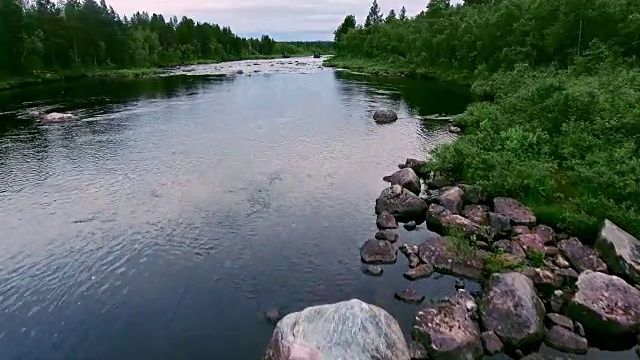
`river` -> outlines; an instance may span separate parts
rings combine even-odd
[[[0,317],[0,359],[260,359],[274,328],[260,315],[272,307],[294,312],[307,306],[356,298],[382,306],[399,320],[407,336],[417,307],[395,301],[392,294],[410,284],[401,277],[407,262],[403,256],[379,278],[363,275],[358,247],[375,233],[374,200],[386,185],[381,177],[392,173],[406,157],[420,157],[451,137],[443,123],[422,123],[419,115],[460,113],[470,101],[468,90],[448,85],[405,80],[383,81],[320,67],[320,60],[304,59],[250,61],[174,69],[165,78],[132,80],[85,80],[0,93]],[[432,300],[455,292],[452,277],[438,275],[414,283],[416,289]],[[78,121],[46,125],[26,118],[23,114],[33,111],[68,111],[80,116]],[[376,125],[371,113],[381,106],[397,110],[401,119],[391,125]],[[413,232],[399,231],[402,242],[420,243],[424,225]],[[227,77],[205,76],[231,72],[242,68],[243,74]]]

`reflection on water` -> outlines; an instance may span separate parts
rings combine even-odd
[[[425,127],[414,117],[418,114],[462,112],[469,95],[441,84],[404,82],[386,83],[315,67],[317,71],[308,74],[292,71],[218,78],[187,75],[136,81],[94,80],[0,93],[0,267],[0,359],[258,359],[270,338],[272,327],[258,315],[272,306],[294,311],[312,305],[357,297],[385,308],[400,321],[407,336],[416,307],[395,301],[392,294],[409,284],[401,276],[407,265],[403,257],[379,279],[362,275],[358,247],[375,232],[374,200],[385,185],[381,177],[395,170],[395,165],[408,157],[419,157],[450,136],[440,123]],[[22,117],[26,110],[73,111],[81,120],[62,124],[42,124]],[[416,288],[432,299],[453,293],[453,280],[443,275],[415,282]],[[382,105],[398,110],[401,120],[383,127],[371,121],[371,112]],[[423,226],[413,233],[401,232],[402,242],[419,243],[426,230]]]

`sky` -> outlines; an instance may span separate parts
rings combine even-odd
[[[242,36],[258,37],[262,34],[268,34],[275,39],[281,41],[299,40],[303,41],[318,40],[332,40],[334,30],[349,13],[356,16],[358,23],[363,23],[373,0],[134,0],[106,0],[119,14],[128,16],[137,11],[144,11],[161,14],[165,16],[187,16],[201,22],[208,22],[231,27],[232,31]],[[402,6],[406,7],[408,15],[413,16],[426,8],[427,0],[377,0],[385,16],[392,7],[397,13]]]

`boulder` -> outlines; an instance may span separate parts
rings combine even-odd
[[[598,256],[597,251],[582,244],[577,238],[573,237],[566,240],[563,240],[558,243],[558,247],[566,259],[580,272],[588,270],[597,271],[607,271],[607,266]]]
[[[458,291],[454,297],[443,299],[431,306],[420,309],[415,317],[412,334],[415,340],[425,347],[431,359],[437,360],[456,359],[466,359],[470,360],[483,358],[483,350],[479,326],[472,318],[472,313],[476,307],[474,299],[465,291]]]
[[[410,360],[409,350],[403,334],[396,320],[381,308],[355,299],[333,304],[310,307],[300,312],[292,313],[286,316],[279,322],[274,331],[263,360],[317,360],[340,359],[365,360],[375,359],[386,360]]]
[[[609,270],[614,273],[629,279],[636,283],[640,283],[640,240],[634,237],[617,226],[609,220],[605,220],[604,225],[596,242],[595,246],[608,266]]]
[[[483,205],[472,204],[474,205],[466,205],[463,211],[463,216],[479,225],[484,226],[490,226],[489,220],[488,207]]]
[[[538,235],[542,240],[545,245],[547,245],[551,244],[555,242],[555,234],[554,230],[550,227],[542,224],[535,227],[532,232]]]
[[[455,134],[459,134],[463,131],[458,127],[454,126],[450,126],[448,130],[451,133]]]
[[[558,254],[554,260],[554,264],[560,268],[561,268],[565,269],[570,267],[570,264],[562,255]]]
[[[603,335],[608,337],[631,336],[640,332],[640,291],[616,276],[588,270],[581,273],[576,284],[577,291],[567,306],[566,312],[569,317],[583,325],[587,333]]]
[[[392,214],[387,211],[383,211],[377,215],[376,226],[381,230],[396,229],[398,228],[398,224],[395,218]]]
[[[518,226],[513,226],[512,231],[515,237],[516,236],[527,234],[531,234],[531,228],[530,230],[528,226],[516,225]]]
[[[245,72],[241,69],[239,69],[234,72],[239,75],[240,75],[244,73]]]
[[[60,122],[69,121],[77,119],[78,118],[74,115],[69,113],[62,113],[52,112],[54,113],[50,113],[43,116],[42,121],[47,122]]]
[[[482,341],[486,354],[491,356],[496,354],[502,352],[504,348],[504,345],[498,336],[492,331],[486,331],[481,334]]]
[[[489,278],[487,290],[480,303],[480,316],[485,329],[496,333],[503,343],[508,351],[514,351],[518,349],[529,349],[536,348],[542,342],[544,334],[544,324],[545,310],[542,302],[536,294],[533,282],[523,274],[512,272],[513,273],[495,274]]]
[[[453,185],[453,182],[447,177],[443,174],[439,173],[435,173],[432,178],[428,181],[427,182],[427,187],[430,189],[439,189],[444,187]]]
[[[520,245],[516,242],[508,240],[501,240],[494,243],[494,247],[501,249],[505,252],[512,255],[516,258],[520,260],[526,259],[526,254]]]
[[[383,124],[395,122],[398,118],[397,114],[395,111],[388,109],[383,109],[385,108],[376,110],[373,116],[375,122],[378,123]]]
[[[516,242],[522,247],[525,252],[535,251],[541,253],[545,254],[545,246],[543,241],[541,237],[536,234],[531,233],[527,234],[523,234],[518,236],[513,240]]]
[[[551,328],[546,334],[544,342],[550,347],[567,353],[584,354],[588,353],[588,343],[586,339],[563,327],[556,325]]]
[[[389,241],[383,240],[371,239],[366,241],[364,245],[361,248],[361,258],[364,263],[370,264],[374,264],[378,263],[387,264],[395,263],[397,259],[397,251],[395,247]]]
[[[450,239],[443,237],[431,237],[418,246],[418,254],[420,258],[424,263],[432,265],[436,271],[443,273],[456,275],[476,279],[482,278],[483,260],[479,250],[473,253],[462,256],[458,252]]]
[[[420,304],[425,298],[425,296],[423,295],[418,294],[416,290],[412,287],[411,287],[394,294],[395,298],[401,301],[412,304]]]
[[[428,209],[427,214],[427,222],[431,225],[443,232],[447,232],[456,229],[460,230],[470,235],[478,235],[483,236],[484,234],[483,227],[468,219],[456,214],[453,214],[440,205],[435,204],[431,204]]]
[[[375,234],[375,238],[379,240],[386,240],[392,243],[394,243],[398,241],[399,237],[399,235],[392,230],[390,229],[386,229],[388,230],[380,230]]]
[[[421,191],[421,184],[420,180],[415,171],[411,168],[405,168],[395,172],[391,175],[383,177],[383,180],[392,184],[390,185],[399,185],[408,190],[416,195],[419,195]]]
[[[377,276],[382,276],[383,272],[383,268],[381,266],[377,265],[369,265],[364,268],[364,272],[366,275]]]
[[[535,226],[536,218],[531,210],[515,199],[502,197],[498,197],[494,199],[494,210],[496,213],[504,215],[508,217],[513,225]]]
[[[416,168],[421,168],[427,165],[429,163],[426,161],[413,158],[406,158],[405,162],[401,168],[412,168],[415,172]]]
[[[491,235],[494,239],[501,236],[506,236],[511,233],[512,229],[509,217],[505,215],[499,214],[492,212],[488,212],[489,220],[489,224]]]
[[[430,264],[423,264],[412,268],[407,271],[402,275],[409,280],[416,280],[428,277],[434,272],[434,267]]]
[[[543,296],[549,296],[556,290],[560,288],[563,284],[563,278],[555,274],[550,270],[535,268],[527,268],[523,273],[532,280],[535,287]]]
[[[442,192],[435,200],[436,203],[441,205],[447,210],[453,214],[461,214],[464,201],[464,192],[461,188],[457,187],[453,187]]]
[[[547,313],[545,319],[548,324],[561,326],[567,329],[572,330],[574,329],[574,323],[571,319],[566,316],[560,314],[554,313]]]
[[[417,227],[417,226],[416,222],[412,220],[412,221],[407,222],[402,226],[408,231],[412,231],[416,229]]]
[[[386,211],[392,214],[398,221],[408,221],[415,220],[423,223],[427,208],[426,202],[414,194],[398,185],[394,185],[384,189],[376,201],[376,207],[375,205],[376,214]]]
[[[579,274],[574,270],[570,268],[560,268],[558,269],[553,272],[563,280],[563,284],[569,286],[573,286],[576,282],[578,280]]]

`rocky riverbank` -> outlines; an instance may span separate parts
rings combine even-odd
[[[355,301],[312,308],[288,316],[277,325],[265,360],[294,359],[479,359],[499,353],[530,360],[548,358],[538,352],[542,344],[568,354],[586,354],[591,347],[612,350],[635,349],[640,354],[640,241],[609,221],[605,221],[596,243],[588,244],[571,234],[557,233],[552,227],[539,223],[534,213],[516,199],[490,196],[477,186],[455,183],[444,177],[428,172],[426,162],[408,158],[398,171],[382,178],[391,185],[384,189],[375,203],[376,223],[379,231],[361,246],[361,260],[368,266],[365,273],[375,276],[383,275],[383,265],[396,263],[398,250],[408,258],[409,267],[403,277],[412,281],[419,281],[437,272],[474,280],[482,283],[482,291],[475,293],[465,291],[463,282],[457,283],[455,295],[418,308],[414,319],[411,342],[407,345],[396,322],[382,309]],[[430,231],[418,246],[403,243],[396,230],[402,222],[408,231],[425,222]],[[395,294],[396,299],[420,305],[426,296],[410,287]]]

